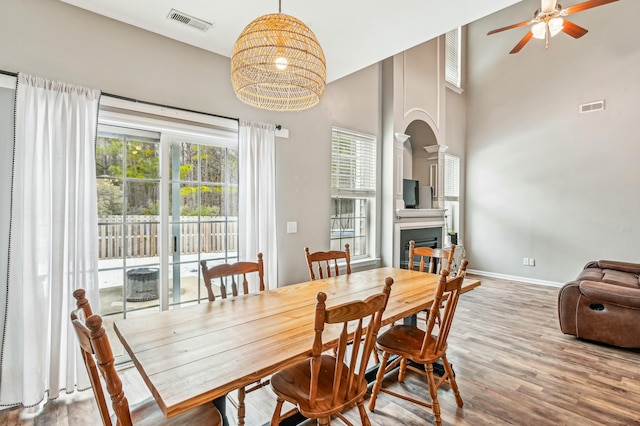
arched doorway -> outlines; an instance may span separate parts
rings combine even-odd
[[[410,137],[405,144],[403,168],[403,177],[407,179],[419,180],[420,186],[436,186],[437,182],[437,177],[433,174],[437,172],[437,165],[438,161],[437,154],[430,153],[424,148],[427,146],[437,146],[438,142],[435,134],[429,124],[421,120],[413,120],[406,129],[404,133]]]

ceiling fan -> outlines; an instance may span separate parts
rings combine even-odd
[[[535,12],[533,19],[490,31],[486,34],[488,35],[528,25],[532,25],[531,29],[509,53],[512,54],[518,53],[532,38],[545,39],[545,47],[548,48],[550,38],[561,32],[563,32],[577,39],[586,34],[589,31],[569,21],[564,17],[592,8],[614,2],[619,0],[589,0],[563,9],[557,2],[557,0],[541,0],[541,8]]]

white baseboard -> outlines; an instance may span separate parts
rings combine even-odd
[[[525,277],[515,276],[496,273],[477,270],[471,269],[467,269],[467,273],[476,275],[508,280],[524,282],[525,283],[541,285],[555,287],[561,287],[566,283],[542,280]]]

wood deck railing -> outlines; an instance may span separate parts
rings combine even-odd
[[[159,233],[159,216],[141,216],[127,216],[127,223],[122,223],[122,216],[103,216],[98,218],[98,239],[99,259],[110,259],[126,257],[153,257],[158,255]],[[238,229],[236,217],[230,217],[226,222],[224,217],[200,217],[200,224],[197,217],[188,217],[181,217],[181,223],[168,225],[171,232],[169,240],[171,250],[173,250],[173,236],[179,236],[178,246],[181,254],[212,253],[218,253],[228,251],[237,251],[237,237]]]

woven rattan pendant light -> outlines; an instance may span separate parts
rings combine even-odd
[[[231,59],[231,77],[234,90],[237,96],[242,102],[263,109],[277,111],[297,111],[309,108],[317,104],[323,95],[326,82],[326,66],[324,54],[313,32],[297,18],[281,13],[281,0],[279,0],[279,13],[261,16],[250,23],[241,33],[234,46]]]

